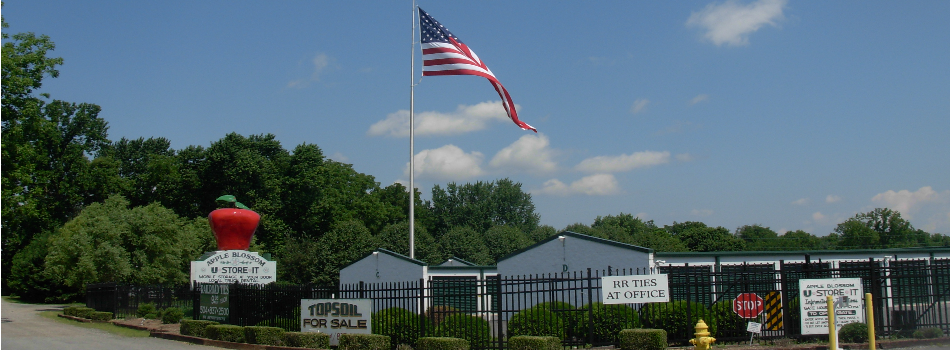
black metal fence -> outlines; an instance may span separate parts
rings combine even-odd
[[[508,337],[515,335],[554,335],[562,338],[564,346],[576,346],[617,344],[616,333],[625,328],[666,328],[671,344],[683,344],[693,337],[694,326],[700,318],[708,324],[718,343],[749,341],[746,322],[755,321],[764,324],[759,339],[802,338],[798,280],[824,278],[860,278],[865,292],[872,293],[876,333],[880,336],[910,336],[916,329],[936,327],[950,333],[950,259],[884,261],[870,259],[866,261],[819,262],[704,266],[683,265],[662,267],[658,269],[614,269],[527,276],[447,276],[397,283],[362,283],[329,288],[293,285],[230,285],[230,324],[276,326],[291,331],[300,331],[300,299],[364,298],[373,299],[372,332],[393,336],[393,345],[404,343],[412,345],[419,336],[450,336],[468,339],[474,349],[506,349]],[[133,314],[138,302],[154,302],[159,305],[184,305],[191,301],[196,315],[202,304],[195,292],[189,297],[178,289],[158,289],[97,285],[88,289],[89,306],[123,315]],[[601,282],[604,276],[645,275],[664,272],[668,276],[671,302],[644,304],[603,304]],[[754,293],[764,299],[764,312],[755,319],[741,319],[732,309],[733,300],[742,293]]]
[[[141,286],[108,282],[107,283],[91,284],[86,286],[86,306],[101,311],[113,312],[116,317],[134,318],[139,307],[146,303],[151,303],[158,309],[164,309],[170,307],[176,307],[182,309],[186,315],[192,315],[194,304],[194,294],[189,285],[175,286],[151,285]]]

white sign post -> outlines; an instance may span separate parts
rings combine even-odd
[[[864,303],[860,300],[864,294],[861,278],[832,278],[828,279],[799,279],[801,326],[802,334],[828,334],[829,327],[828,316],[827,296],[831,296],[834,300],[835,320],[835,325],[837,329],[847,324],[864,322]]]
[[[344,334],[372,334],[371,322],[372,304],[372,299],[301,299],[301,332],[321,332],[330,335],[330,346],[339,346],[339,335]]]
[[[670,297],[668,275],[664,274],[655,274],[653,275],[611,276],[601,278],[602,300],[604,304],[654,303],[657,302],[670,302]]]
[[[254,252],[239,250],[228,250],[206,253],[200,260],[191,262],[191,279],[200,283],[208,283],[229,284],[233,283],[250,284],[266,284],[276,281],[276,262],[267,259]]]

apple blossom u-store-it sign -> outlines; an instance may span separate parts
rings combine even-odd
[[[272,261],[256,252],[240,250],[227,250],[207,253],[198,260],[191,262],[191,280],[201,283],[211,283],[228,284],[232,283],[251,284],[266,284],[276,281],[276,262]]]

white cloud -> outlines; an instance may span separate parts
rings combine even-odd
[[[713,210],[707,209],[695,209],[690,212],[692,216],[699,216],[706,217],[711,216],[714,212]]]
[[[775,26],[778,21],[784,19],[783,10],[786,4],[786,0],[760,0],[747,4],[742,4],[735,0],[728,0],[720,4],[709,4],[701,11],[692,13],[687,21],[686,25],[690,27],[702,27],[705,31],[704,37],[718,46],[725,44],[732,46],[748,45],[748,36],[765,25]]]
[[[557,179],[553,179],[546,181],[541,190],[532,191],[537,194],[542,194],[563,196],[578,195],[602,196],[618,194],[621,192],[616,179],[612,174],[594,174],[578,180],[568,185]]]
[[[484,158],[483,154],[476,152],[466,153],[458,147],[450,144],[436,149],[424,150],[414,156],[415,177],[440,180],[459,180],[482,176],[484,173],[480,166]],[[407,163],[404,169],[405,176],[409,175],[409,164]]]
[[[557,163],[553,160],[555,152],[549,147],[550,143],[548,137],[542,134],[529,134],[521,137],[516,141],[498,152],[489,163],[491,167],[515,171],[520,171],[539,174],[553,172],[557,167]]]
[[[816,212],[812,214],[812,220],[817,223],[821,223],[824,222],[827,217],[823,214],[820,212]]]
[[[834,195],[828,195],[825,200],[827,204],[828,203],[834,203],[840,201],[842,198],[840,196]]]
[[[648,220],[649,215],[648,214],[644,212],[640,212],[635,215],[635,217],[645,221]]]
[[[801,198],[792,202],[791,203],[791,204],[796,205],[804,205],[808,203],[809,202],[808,198]]]
[[[312,60],[313,70],[309,79],[300,79],[294,80],[288,83],[287,87],[296,88],[300,88],[308,86],[310,82],[319,81],[321,75],[330,64],[333,58],[323,53],[318,53]]]
[[[648,99],[636,99],[630,110],[631,114],[637,114],[643,112],[647,106],[650,102]]]
[[[670,151],[657,152],[649,151],[643,152],[636,152],[630,155],[623,154],[619,156],[601,156],[585,159],[574,168],[577,170],[587,172],[620,172],[667,163],[670,161]]]
[[[342,163],[347,163],[349,162],[349,158],[339,152],[335,152],[335,153],[329,156],[329,158],[335,161]]]
[[[473,105],[459,105],[455,112],[445,113],[432,111],[415,113],[415,136],[442,135],[450,135],[466,133],[485,129],[491,121],[510,121],[501,102],[496,100],[493,102],[484,102]],[[380,136],[387,135],[395,137],[409,137],[409,110],[400,110],[394,113],[390,113],[385,119],[373,124],[366,133],[371,136]],[[516,110],[521,110],[521,105],[515,104]]]
[[[700,94],[690,100],[689,105],[695,105],[695,104],[709,100],[710,96],[706,94]]]
[[[877,204],[881,204],[899,212],[909,218],[912,213],[925,204],[946,202],[950,197],[950,191],[945,191],[942,193],[935,192],[930,186],[920,187],[915,193],[908,190],[901,190],[896,192],[892,190],[877,194],[870,200]]]

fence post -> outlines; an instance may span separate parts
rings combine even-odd
[[[591,271],[591,268],[587,268],[588,276],[588,286],[587,290],[588,298],[588,319],[592,321],[588,323],[587,344],[593,344],[593,296],[592,298],[593,290],[593,279]]]
[[[502,349],[503,339],[504,341],[503,329],[502,325],[503,315],[502,308],[503,310],[502,291],[501,275],[497,275],[496,283],[495,303],[496,301],[498,306],[496,309],[496,323],[498,339],[498,349]],[[491,305],[488,306],[491,308]]]
[[[690,270],[689,263],[684,263],[685,269],[685,275],[686,285],[685,283],[686,291],[686,331],[685,336],[688,340],[689,336],[689,329],[693,324],[691,318],[691,289]]]
[[[425,291],[425,279],[420,277],[419,282],[418,294],[419,302],[419,312],[421,316],[420,319],[420,332],[419,337],[424,337],[426,333],[425,324],[426,324],[425,301],[424,295]]]

